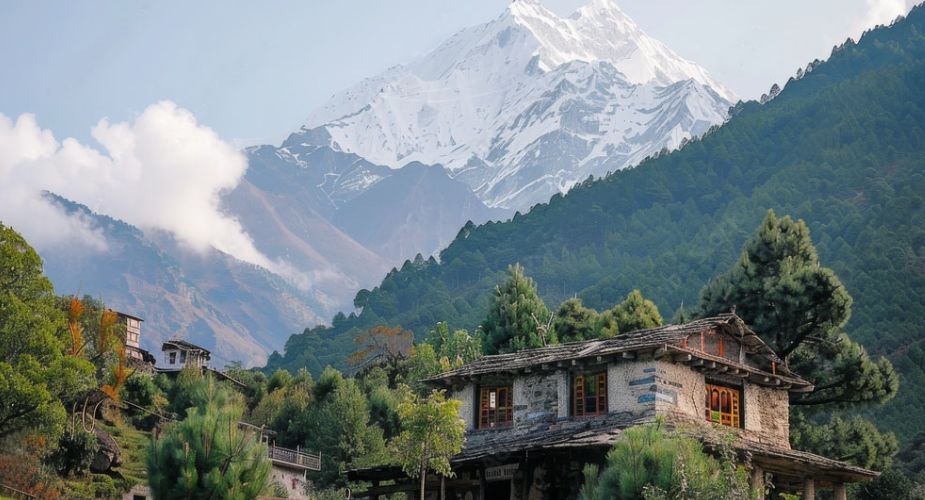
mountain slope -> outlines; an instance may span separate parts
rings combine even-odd
[[[669,316],[681,305],[696,306],[700,288],[713,276],[728,269],[768,209],[805,219],[824,263],[836,271],[854,298],[853,314],[847,331],[874,353],[887,355],[902,374],[899,396],[887,406],[871,409],[879,425],[907,437],[923,427],[925,410],[925,334],[920,318],[925,317],[925,192],[925,93],[925,8],[918,7],[895,25],[867,33],[858,44],[851,42],[835,49],[828,63],[813,64],[800,80],[791,80],[777,97],[762,105],[755,102],[738,105],[730,122],[680,150],[593,182],[587,182],[509,222],[465,226],[437,261],[408,262],[371,291],[361,291],[354,300],[360,315],[340,316],[331,328],[316,328],[289,339],[285,355],[273,353],[266,368],[312,366],[343,359],[356,332],[379,323],[404,326],[421,336],[438,321],[449,321],[453,327],[473,328],[483,319],[491,292],[509,264],[521,261],[550,307],[575,294],[591,307],[607,308],[637,286]]]
[[[395,171],[394,175],[385,178],[346,204],[334,216],[335,223],[359,242],[395,263],[416,253],[430,255],[450,243],[464,221],[483,221],[506,218],[506,211],[488,208],[463,184],[449,178],[445,171],[437,166],[426,166],[419,163],[413,163]]]
[[[335,96],[312,115],[291,142],[326,146],[358,155],[374,163],[397,168],[412,161],[442,165],[455,177],[467,183],[488,206],[523,210],[588,177],[631,166],[664,148],[674,149],[686,138],[701,134],[723,120],[734,95],[711,78],[702,67],[685,60],[643,32],[611,0],[595,0],[568,18],[558,17],[533,0],[513,1],[501,17],[488,23],[461,31],[424,57],[408,65],[394,67]]]
[[[324,310],[311,295],[291,286],[274,274],[216,251],[200,255],[180,247],[169,235],[157,233],[147,234],[121,221],[94,213],[85,207],[53,195],[47,196],[68,213],[77,212],[105,237],[109,248],[104,252],[65,248],[43,257],[46,273],[53,280],[57,292],[63,294],[89,294],[100,297],[110,308],[142,316],[145,320],[142,339],[143,348],[160,353],[161,342],[175,335],[191,340],[212,350],[217,356],[216,362],[220,364],[233,360],[261,363],[269,350],[280,344],[280,338],[306,322],[316,323],[321,319],[317,312]]]

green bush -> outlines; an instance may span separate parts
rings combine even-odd
[[[692,437],[666,431],[662,422],[627,429],[608,454],[604,468],[600,469],[595,465],[585,466],[585,482],[578,497],[583,500],[636,499],[656,500],[680,498],[722,500],[759,498],[759,494],[750,490],[745,472],[733,462],[731,453],[723,453],[719,460],[705,453],[700,442]]]
[[[56,447],[48,457],[47,462],[63,476],[67,477],[72,473],[82,473],[88,470],[93,458],[99,447],[95,434],[84,430],[76,425],[69,425],[61,436]]]

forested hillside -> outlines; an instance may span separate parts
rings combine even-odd
[[[925,95],[925,11],[917,6],[903,21],[867,33],[859,43],[849,42],[835,49],[828,62],[815,63],[788,83],[777,97],[763,104],[753,102],[737,106],[729,123],[676,151],[578,187],[507,222],[464,227],[438,261],[419,259],[389,273],[378,288],[356,294],[357,314],[336,316],[331,327],[317,327],[289,339],[284,356],[274,352],[266,369],[307,367],[317,374],[328,364],[342,367],[356,334],[378,324],[411,328],[420,338],[439,321],[472,331],[485,316],[491,293],[508,265],[519,261],[538,284],[540,294],[550,307],[574,295],[588,306],[602,309],[618,301],[637,287],[668,316],[682,306],[695,307],[701,287],[712,277],[729,268],[768,209],[806,220],[823,264],[834,269],[855,300],[847,332],[874,354],[888,355],[902,376],[899,395],[889,404],[871,411],[881,427],[905,438],[925,426],[925,301]]]

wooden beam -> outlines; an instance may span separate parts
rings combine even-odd
[[[802,500],[815,500],[815,483],[813,478],[808,477],[804,479],[803,485]]]
[[[653,357],[656,359],[660,359],[669,353],[669,351],[667,345],[657,348],[653,353]]]
[[[834,496],[834,500],[847,500],[847,492],[846,487],[844,483],[836,483],[833,488]]]

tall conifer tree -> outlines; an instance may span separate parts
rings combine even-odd
[[[485,336],[485,353],[492,354],[503,352],[514,352],[522,349],[540,347],[556,342],[554,331],[545,329],[551,314],[538,294],[534,281],[525,275],[522,265],[516,264],[508,267],[508,277],[504,283],[496,287],[488,315],[483,325]]]
[[[703,290],[701,296],[701,314],[706,316],[727,312],[734,306],[736,313],[762,337],[795,371],[816,384],[816,390],[808,394],[793,394],[792,403],[798,405],[836,404],[840,405],[868,402],[885,402],[894,396],[898,388],[898,379],[889,361],[883,358],[877,361],[871,360],[864,348],[853,341],[842,330],[849,319],[852,299],[834,272],[820,264],[807,227],[803,221],[793,221],[788,215],[780,219],[770,210],[756,235],[747,242],[739,259],[730,271],[715,278]]]

